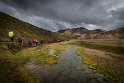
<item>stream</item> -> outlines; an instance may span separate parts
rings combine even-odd
[[[94,73],[92,69],[89,69],[87,65],[82,62],[82,58],[76,54],[76,49],[77,51],[78,46],[72,45],[68,47],[61,55],[61,57],[56,65],[52,66],[48,65],[38,66],[40,65],[35,65],[31,64],[37,59],[32,59],[31,61],[26,64],[26,68],[30,71],[29,72],[38,78],[43,82],[41,83],[107,83],[103,80],[104,76],[103,75],[98,73]]]

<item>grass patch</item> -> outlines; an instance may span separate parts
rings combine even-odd
[[[7,45],[3,44],[0,44],[0,50],[8,50],[9,49]]]
[[[1,65],[0,72],[0,83],[39,83],[39,81],[31,75],[29,73],[23,66],[19,66],[18,64],[11,61],[7,58],[3,57],[0,57],[0,67]]]
[[[57,64],[58,61],[60,57],[61,51],[63,51],[65,48],[65,46],[60,45],[62,44],[52,43],[54,44],[50,44],[46,46],[45,47],[45,48],[41,50],[44,52],[44,55],[36,60],[34,63],[36,65],[42,65],[46,64],[51,65]],[[50,49],[55,50],[54,55],[55,55],[57,56],[50,55],[48,51],[48,49]]]
[[[80,41],[76,42],[77,44],[88,48],[101,50],[111,52],[118,54],[119,54],[123,55],[124,53],[123,49],[124,51],[124,43],[122,42],[119,43],[119,41],[115,43],[113,39],[113,41],[107,41],[109,42],[108,45],[106,40],[106,42],[102,42],[98,40],[94,41]],[[104,39],[103,41],[105,41]],[[114,43],[113,44],[113,42],[114,42]],[[110,45],[110,43],[111,43],[111,44]]]
[[[0,44],[0,68],[1,66],[0,71],[0,83],[39,83],[38,79],[29,74],[29,72],[25,69],[24,64],[28,61],[30,57],[33,57],[38,56],[36,55],[40,53],[39,49],[35,54],[35,48],[33,48],[23,49],[21,52],[20,48],[17,47],[15,43],[9,43],[9,45],[7,44]],[[14,50],[13,49],[19,50],[17,54],[17,52],[18,51],[10,52]],[[9,47],[10,46],[12,47]]]
[[[52,65],[57,64],[58,61],[60,57],[58,56],[54,56],[46,55],[48,56],[44,56],[40,58],[33,63],[36,65],[42,65],[47,64]]]
[[[44,53],[40,50],[38,50],[34,47],[32,48],[23,49],[22,51],[21,51],[15,54],[15,55],[10,56],[6,57],[13,62],[19,64],[19,65],[23,65],[27,62],[28,62],[30,58],[36,57],[41,54],[42,54]]]
[[[121,61],[115,58],[111,60],[105,59],[107,58],[102,58],[97,56],[93,56],[89,55],[86,53],[85,53],[84,49],[86,48],[81,47],[80,48],[79,47],[77,51],[76,51],[78,55],[80,55],[82,57],[82,61],[90,67],[88,68],[91,68],[97,71],[99,71],[99,72],[104,74],[105,76],[105,80],[106,80],[110,83],[124,83],[124,79],[123,68],[124,70],[123,66],[123,62],[121,59]]]
[[[55,50],[55,55],[57,55],[61,54],[62,50],[63,51],[69,46],[67,42],[62,42],[58,43],[55,43],[48,45],[48,48]]]
[[[67,46],[67,44],[59,43],[55,43],[48,45],[48,47],[54,50],[61,51],[65,50],[65,49]]]
[[[45,46],[44,50],[41,51],[45,52],[43,56],[35,61],[34,64],[38,65],[42,65],[47,64],[52,65],[57,64],[58,61],[60,57],[61,52],[65,50],[68,46],[68,44],[64,42],[60,42],[62,43],[56,43],[50,44],[46,46]],[[48,49],[50,49],[55,50],[54,55],[55,55],[57,56],[50,55],[48,51]]]
[[[93,60],[92,62],[91,58],[88,58],[91,56],[89,56],[83,52],[83,47],[81,47],[77,49],[76,53],[82,57],[82,61],[86,64],[88,64],[89,68],[96,69],[96,67],[94,66],[96,66],[95,62],[93,65]],[[92,63],[92,64],[91,65],[91,63]]]

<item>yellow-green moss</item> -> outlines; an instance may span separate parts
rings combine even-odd
[[[59,56],[55,56],[47,55],[48,56],[44,56],[35,61],[34,64],[38,65],[42,65],[47,64],[52,65],[57,64],[58,60],[59,60]]]
[[[83,47],[81,47],[77,49],[76,53],[82,57],[83,59],[82,60],[86,65],[87,63],[89,67],[95,69],[96,69],[95,66],[97,65],[94,63],[92,63],[91,59],[87,57],[89,56],[83,52]]]
[[[58,61],[60,57],[59,53],[60,55],[60,51],[56,51],[54,48],[55,52],[54,54],[57,56],[50,55],[48,51],[49,48],[52,49],[48,46],[43,49],[42,50],[42,54],[41,58],[37,59],[34,63],[36,65],[42,65],[47,64],[52,65],[57,64]],[[52,46],[52,45],[51,44],[51,46]]]
[[[47,54],[48,54],[48,53],[47,49],[43,50],[39,50],[35,48],[37,47],[32,47],[34,48],[28,48],[23,50],[12,56],[9,56],[8,59],[14,62],[20,64],[18,65],[23,65],[27,62],[28,62],[30,58],[34,58],[40,55],[43,56]]]

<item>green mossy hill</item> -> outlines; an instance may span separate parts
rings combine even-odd
[[[27,39],[31,37],[35,37],[39,39],[50,40],[50,41],[61,40],[65,38],[57,33],[54,33],[50,31],[40,28],[37,27],[28,23],[22,21],[18,19],[8,15],[4,13],[0,12],[0,39],[1,41],[5,41],[9,40],[8,37],[8,32],[10,31],[14,31],[14,33],[16,36],[21,35],[22,35],[26,38],[24,39]]]

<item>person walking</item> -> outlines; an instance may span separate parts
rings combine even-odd
[[[29,47],[33,46],[32,45],[32,39],[31,37],[28,41]]]
[[[23,35],[19,37],[18,40],[19,43],[22,47],[23,45],[24,38]]]
[[[8,33],[10,38],[10,42],[14,42],[14,35],[13,31],[11,31]]]
[[[32,40],[34,46],[37,46],[38,44],[38,40],[37,39],[33,37]]]

